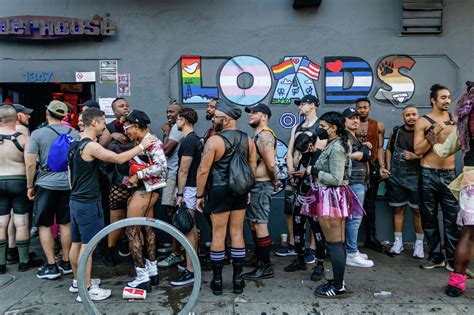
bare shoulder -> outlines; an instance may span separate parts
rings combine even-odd
[[[383,122],[378,120],[377,123],[378,123],[378,127],[379,131],[383,131],[385,127],[384,128],[384,124]]]

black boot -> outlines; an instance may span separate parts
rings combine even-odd
[[[385,251],[385,247],[377,240],[375,230],[369,230],[371,231],[366,231],[366,239],[364,245],[364,247],[371,249],[375,251],[383,253]]]
[[[245,282],[242,276],[243,267],[243,263],[237,262],[233,262],[233,292],[237,294],[241,294],[243,291],[244,286],[245,288]]]
[[[252,271],[247,273],[245,273],[241,276],[246,280],[257,280],[262,279],[273,278],[274,276],[273,269],[271,263],[264,264],[263,262],[259,262],[258,267]]]
[[[218,264],[213,263],[212,267],[213,269],[213,279],[211,280],[210,287],[213,292],[214,295],[222,295],[222,271],[223,267],[222,263]]]

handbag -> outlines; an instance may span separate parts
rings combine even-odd
[[[173,216],[172,221],[173,226],[177,228],[178,230],[184,234],[186,234],[191,231],[191,230],[194,226],[194,221],[191,214],[189,212],[187,208],[185,203],[181,203],[177,210]]]
[[[149,163],[145,163],[139,159],[136,159],[136,156],[134,159],[130,160],[130,176],[136,175],[139,171],[142,171],[148,168],[152,165],[152,162],[149,157]]]

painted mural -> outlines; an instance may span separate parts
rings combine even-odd
[[[224,64],[220,72],[219,83],[222,94],[225,97],[230,101],[237,104],[246,106],[255,104],[263,100],[271,90],[272,86],[272,79],[270,70],[266,64],[259,58],[252,56],[243,55],[233,57]],[[252,76],[252,85],[245,88],[238,85],[238,77],[245,73],[246,73]]]
[[[201,56],[181,56],[181,68],[182,104],[198,104],[207,103],[212,98],[217,98],[219,94],[218,93],[218,89],[215,87],[202,87],[201,64]]]
[[[395,106],[408,102],[414,94],[415,90],[415,84],[412,78],[400,72],[403,69],[411,70],[416,63],[414,59],[407,55],[390,55],[381,59],[377,67],[377,76],[384,84],[384,86],[378,89],[374,96],[375,99],[382,102],[389,103]]]
[[[320,66],[310,60],[305,56],[285,56],[282,62],[271,67],[274,79],[277,80],[276,86],[271,101],[272,104],[290,104],[293,99],[299,99],[308,94],[318,97],[316,87],[313,80],[319,80]]]
[[[360,98],[368,97],[369,94],[372,87],[373,75],[370,65],[364,60],[358,57],[345,57],[338,56],[334,57],[325,57],[324,61],[325,67],[325,103],[330,104],[350,104]]]

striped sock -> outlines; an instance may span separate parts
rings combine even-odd
[[[16,243],[18,248],[19,256],[19,261],[23,263],[27,263],[29,260],[29,254],[30,240],[17,240]]]
[[[260,254],[260,258],[264,264],[266,264],[270,263],[270,249],[272,242],[272,241],[269,235],[265,236],[267,237],[258,238],[257,242]]]
[[[210,257],[213,264],[222,264],[222,263],[224,260],[225,255],[225,251],[221,251],[217,252],[215,251],[211,251],[210,253]]]
[[[6,263],[6,251],[7,241],[5,240],[0,240],[0,265],[5,265]]]
[[[232,247],[231,250],[231,254],[233,262],[238,263],[243,263],[245,259],[245,253],[246,255],[245,248],[236,248]]]

